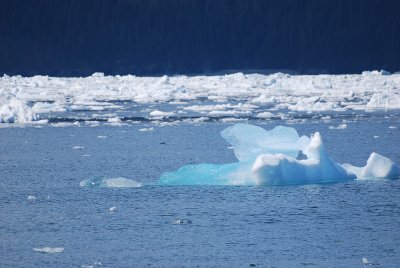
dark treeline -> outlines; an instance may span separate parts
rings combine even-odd
[[[381,69],[392,71],[400,71],[400,0],[395,0],[0,0],[0,73],[29,75],[42,74],[65,76],[83,76],[98,71],[108,74],[127,74],[148,75],[209,73],[230,70],[292,70],[302,73],[358,73],[364,70]]]

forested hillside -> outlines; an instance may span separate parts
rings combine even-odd
[[[400,1],[396,0],[2,0],[0,4],[0,73],[29,75],[44,74],[63,76],[84,76],[97,71],[109,74],[127,74],[148,75],[210,73],[231,70],[290,70],[301,73],[355,73],[373,69],[400,70]]]

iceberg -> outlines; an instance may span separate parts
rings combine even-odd
[[[176,171],[164,173],[157,183],[163,185],[264,185],[277,186],[334,182],[355,180],[378,179],[398,179],[400,175],[400,167],[387,158],[376,153],[372,153],[364,167],[358,167],[347,164],[336,163],[328,154],[323,144],[322,137],[318,131],[310,137],[304,136],[300,137],[295,129],[290,127],[279,126],[269,131],[251,124],[237,124],[222,130],[221,135],[233,148],[238,162],[227,164],[205,164],[189,165],[182,167]],[[306,159],[299,159],[300,152],[304,155]]]

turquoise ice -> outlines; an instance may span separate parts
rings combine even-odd
[[[322,137],[318,131],[310,137],[304,136],[300,137],[295,129],[290,127],[278,126],[269,131],[251,124],[237,124],[222,130],[221,135],[228,143],[232,145],[238,162],[227,164],[207,164],[189,165],[182,167],[176,171],[164,173],[159,180],[159,184],[166,185],[273,185],[277,186],[297,184],[306,184],[369,179],[397,179],[400,175],[400,168],[389,159],[376,153],[372,153],[364,167],[356,167],[349,164],[340,164],[333,161],[328,154],[323,144]],[[307,159],[297,159],[300,152],[305,155]]]

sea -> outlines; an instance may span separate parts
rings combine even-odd
[[[178,112],[169,113],[171,102],[144,104],[121,103],[116,101],[112,104],[125,107],[109,120],[89,115],[99,112],[82,108],[42,114],[41,121],[25,123],[11,122],[0,124],[0,267],[272,267],[400,267],[400,180],[356,180],[345,182],[280,186],[228,185],[184,185],[172,186],[160,184],[159,179],[164,172],[174,171],[185,165],[205,163],[223,164],[237,161],[232,148],[219,134],[222,130],[239,122],[253,124],[269,130],[279,125],[295,128],[301,136],[320,132],[326,149],[336,162],[364,166],[370,154],[376,152],[400,164],[400,110],[353,111],[295,112],[283,109],[279,110],[280,117],[259,117],[246,113],[199,116],[180,117]],[[122,116],[136,111],[154,111],[155,118]],[[82,181],[100,182],[115,179],[120,183],[83,185]],[[269,110],[270,106],[259,106],[275,114],[278,110]]]

